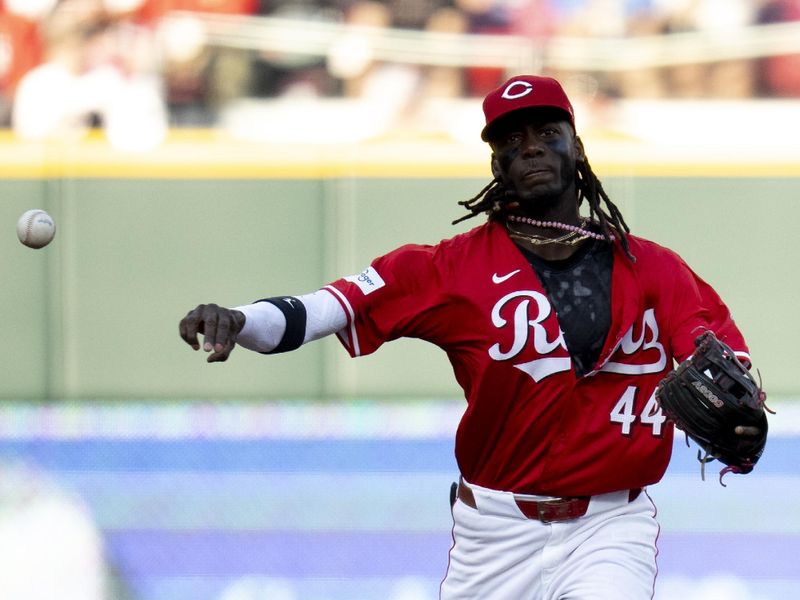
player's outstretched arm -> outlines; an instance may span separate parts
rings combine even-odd
[[[210,304],[201,304],[192,310],[180,321],[179,330],[181,338],[195,350],[200,350],[198,334],[202,334],[204,338],[203,350],[211,353],[206,360],[210,363],[226,361],[236,344],[238,336],[245,324],[246,319],[244,314],[238,310],[225,308],[212,303]]]
[[[300,296],[285,296],[266,298],[251,304],[228,309],[214,304],[201,304],[187,314],[181,321],[179,327],[181,338],[195,350],[199,350],[198,333],[204,336],[203,350],[210,353],[207,362],[221,362],[226,360],[237,343],[247,349],[265,354],[273,354],[291,351],[306,343],[340,331],[348,324],[345,311],[332,294],[323,289],[313,293]]]

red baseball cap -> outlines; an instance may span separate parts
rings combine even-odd
[[[562,110],[567,114],[569,122],[575,127],[574,116],[574,110],[560,83],[554,79],[549,77],[526,75],[522,75],[513,77],[487,95],[483,102],[483,109],[487,123],[481,133],[482,141],[488,141],[489,128],[500,118],[516,110],[538,107],[550,107]]]

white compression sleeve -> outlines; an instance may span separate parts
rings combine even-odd
[[[233,308],[242,312],[246,318],[245,324],[237,339],[237,343],[247,349],[259,352],[270,352],[278,346],[286,330],[286,319],[281,310],[269,302],[259,302]],[[347,326],[347,318],[344,310],[331,293],[322,290],[316,292],[295,297],[306,307],[306,324],[303,344],[337,332]]]
[[[273,304],[266,302],[259,302],[233,308],[242,312],[246,316],[245,324],[237,338],[237,344],[245,348],[258,352],[269,352],[277,346],[282,338],[286,328],[286,320],[282,312]]]

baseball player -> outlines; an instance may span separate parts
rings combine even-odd
[[[672,449],[673,425],[662,412],[655,396],[656,385],[681,361],[692,355],[697,332],[711,330],[726,341],[741,361],[749,362],[747,346],[720,297],[675,252],[633,235],[591,169],[575,126],[573,107],[556,79],[517,75],[486,96],[483,105],[486,121],[481,138],[490,144],[493,182],[474,198],[461,202],[469,217],[488,213],[486,223],[435,245],[405,245],[375,260],[360,273],[339,279],[308,295],[274,297],[230,309],[207,303],[194,308],[180,323],[180,336],[197,351],[201,334],[209,362],[226,361],[236,344],[261,353],[283,352],[334,333],[352,357],[366,355],[398,337],[414,337],[434,343],[446,352],[468,404],[456,434],[455,452],[461,475],[453,496],[453,544],[441,592],[441,599],[646,600],[652,598],[656,571],[657,511],[644,488],[662,479]],[[758,427],[740,426],[736,432],[743,437],[759,435]],[[585,202],[587,217],[578,209]]]

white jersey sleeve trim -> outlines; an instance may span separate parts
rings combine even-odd
[[[745,367],[749,369],[752,364],[750,354],[742,351],[734,351],[734,353],[737,358]]]
[[[337,331],[337,335],[345,346],[350,350],[353,356],[360,356],[360,348],[355,323],[355,315],[352,306],[344,295],[339,290],[330,285],[323,287],[323,290],[329,292],[335,299],[340,306],[346,313],[348,327],[343,327],[341,330]]]

